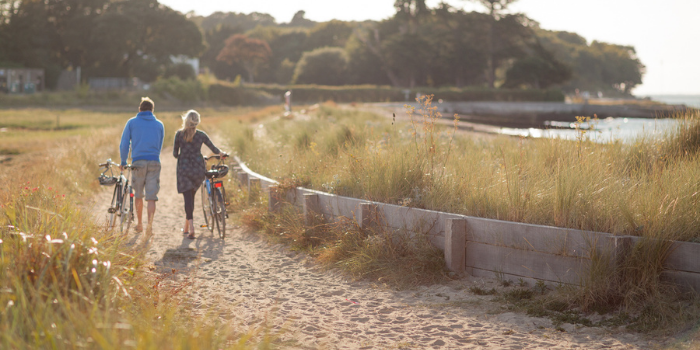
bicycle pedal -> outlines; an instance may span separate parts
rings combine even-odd
[[[200,228],[208,228],[208,225],[200,225]]]
[[[112,214],[116,213],[116,208],[109,208],[108,211],[108,213]]]

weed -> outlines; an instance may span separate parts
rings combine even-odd
[[[497,293],[496,289],[492,288],[489,290],[484,289],[476,286],[472,287],[470,287],[469,290],[472,294],[484,296],[485,295],[496,295]]]
[[[522,300],[531,299],[534,294],[531,290],[522,288],[518,288],[503,292],[503,297],[506,301],[511,302],[518,302]]]

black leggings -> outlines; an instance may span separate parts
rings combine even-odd
[[[194,199],[197,189],[195,188],[182,193],[184,198],[185,205],[186,219],[188,220],[192,220],[193,218],[194,204]]]

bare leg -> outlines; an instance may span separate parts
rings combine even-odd
[[[189,226],[190,220],[187,220],[186,218],[185,223],[183,227],[183,234],[185,234],[191,232]]]
[[[147,213],[148,217],[147,230],[147,234],[152,234],[152,227],[154,216],[156,209],[156,201],[152,201],[148,200],[147,203]]]
[[[141,198],[135,198],[134,203],[136,211],[137,220],[137,224],[135,228],[135,232],[139,232],[143,231],[142,215],[143,213],[143,199]]]
[[[193,220],[188,220],[188,224],[190,235],[194,235],[194,229]]]

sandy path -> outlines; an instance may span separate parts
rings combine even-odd
[[[203,313],[212,305],[222,318],[243,330],[265,325],[277,334],[282,348],[324,349],[425,348],[456,349],[651,349],[654,344],[640,335],[619,332],[611,334],[604,329],[564,325],[565,332],[555,330],[550,320],[507,312],[489,296],[475,296],[468,292],[469,287],[477,285],[486,288],[497,287],[495,280],[463,279],[443,285],[437,285],[399,292],[374,287],[367,282],[350,282],[339,273],[318,268],[305,255],[292,252],[282,246],[271,246],[256,234],[246,232],[230,220],[226,239],[222,241],[204,229],[199,229],[196,241],[183,238],[180,229],[184,218],[183,199],[176,191],[175,160],[166,149],[162,161],[161,187],[152,240],[146,258],[161,271],[177,270],[176,279],[192,278],[194,282],[191,292],[193,304]],[[195,210],[195,227],[203,222],[198,192]],[[105,208],[98,208],[96,213],[103,213]],[[134,241],[145,237],[133,236]]]

